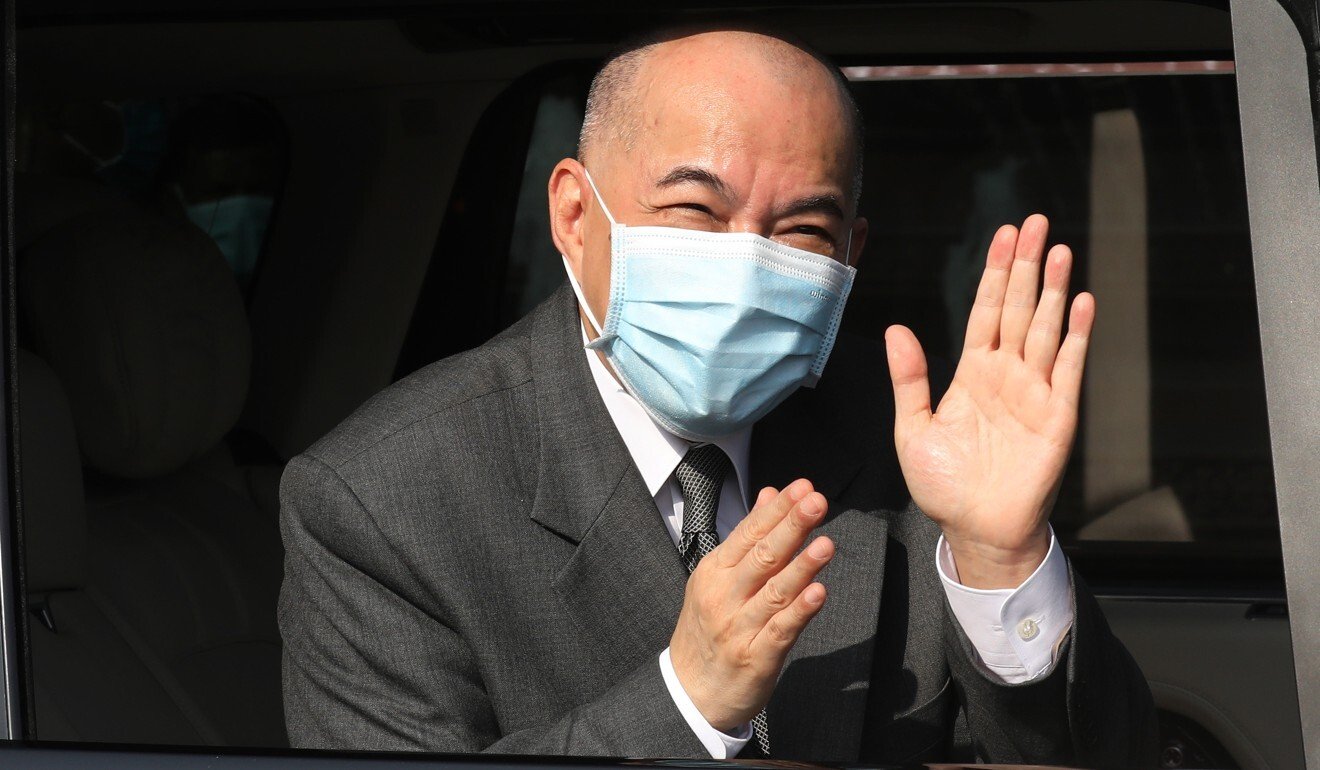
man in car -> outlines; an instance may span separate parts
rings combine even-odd
[[[1153,710],[1147,685],[1056,543],[1047,521],[1075,432],[1084,358],[1096,305],[1086,293],[1068,303],[1069,249],[1046,249],[1047,223],[1040,215],[1000,230],[992,242],[956,373],[934,412],[922,347],[907,328],[890,328],[884,350],[836,334],[863,244],[883,237],[857,217],[862,134],[857,110],[837,69],[777,35],[727,29],[659,35],[616,54],[593,79],[578,158],[560,161],[548,183],[553,238],[563,257],[569,283],[514,327],[482,347],[435,364],[387,389],[289,466],[282,484],[282,526],[288,553],[282,608],[286,718],[294,745],[324,748],[624,756],[737,757],[888,763],[974,758],[982,761],[1134,766],[1153,762]]]

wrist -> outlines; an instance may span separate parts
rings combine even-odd
[[[718,706],[717,700],[702,692],[695,692],[684,687],[697,710],[710,726],[721,733],[732,734],[748,720],[738,719],[727,710]]]
[[[706,688],[700,687],[704,677],[692,673],[690,664],[681,654],[676,653],[671,641],[670,651],[670,663],[677,683],[691,704],[708,724],[717,731],[727,734],[733,732],[742,722],[735,719],[727,709],[721,708],[718,696],[708,692]]]
[[[1044,561],[1049,552],[1051,541],[1051,535],[1048,525],[1043,525],[1018,543],[988,543],[945,534],[945,540],[949,547],[957,572],[958,582],[967,587],[980,590],[1015,589],[1024,583]]]
[[[697,708],[679,682],[672,661],[671,650],[667,647],[660,655],[659,662],[664,685],[683,719],[713,759],[730,759],[736,757],[752,736],[751,725],[742,725],[737,731],[722,731],[709,724]]]

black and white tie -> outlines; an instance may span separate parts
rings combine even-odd
[[[722,487],[731,465],[730,460],[720,448],[712,444],[703,444],[691,448],[680,462],[674,473],[685,500],[679,550],[690,574],[702,558],[715,549],[719,542],[716,519]],[[770,758],[770,746],[766,713],[764,709],[752,720],[756,742],[763,757]]]

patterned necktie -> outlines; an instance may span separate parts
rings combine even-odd
[[[684,500],[683,522],[678,549],[690,573],[701,559],[715,549],[719,542],[716,526],[716,516],[723,483],[731,464],[724,452],[713,444],[704,444],[691,448],[680,462],[674,474],[680,486]],[[763,758],[771,757],[766,713],[764,709],[752,721],[757,746]]]
[[[732,463],[720,448],[712,444],[704,444],[690,449],[677,466],[675,473],[683,494],[684,506],[681,537],[678,548],[690,573],[699,561],[716,547],[719,541],[716,526],[716,515],[723,483]]]

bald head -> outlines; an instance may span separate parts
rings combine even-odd
[[[690,32],[660,32],[626,46],[605,63],[591,83],[579,144],[579,158],[589,166],[604,165],[611,153],[632,153],[640,144],[650,122],[655,122],[667,99],[715,97],[714,91],[752,90],[780,94],[785,101],[799,101],[807,95],[827,94],[827,105],[816,114],[823,141],[829,141],[842,126],[853,208],[861,191],[863,134],[860,113],[841,72],[817,53],[769,33],[732,29]]]

